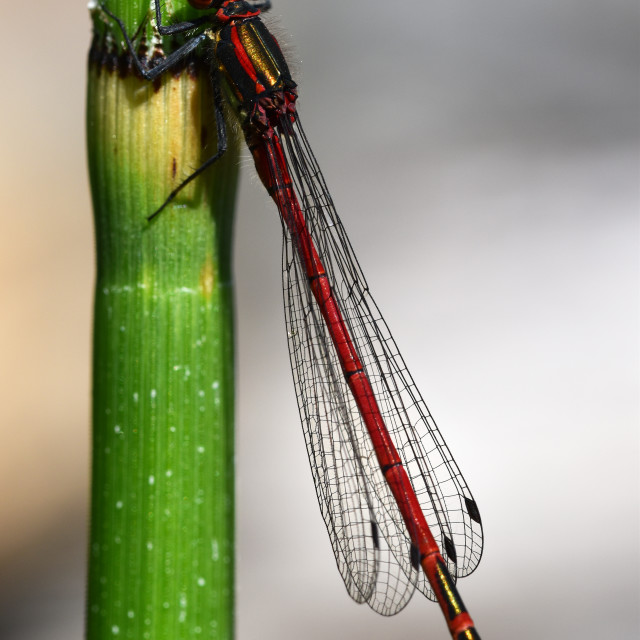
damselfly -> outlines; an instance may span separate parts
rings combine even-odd
[[[154,80],[201,46],[209,49],[218,143],[217,152],[170,194],[151,218],[169,204],[180,190],[222,156],[227,145],[222,86],[226,82],[229,104],[239,120],[259,176],[279,209],[283,231],[283,283],[288,342],[299,409],[317,495],[339,569],[351,597],[388,616],[405,607],[416,588],[440,604],[453,638],[480,638],[454,587],[455,578],[470,574],[479,563],[482,551],[482,525],[476,503],[416,386],[372,296],[300,122],[296,106],[297,90],[280,47],[259,16],[269,8],[269,1],[253,4],[240,0],[188,0],[193,7],[209,11],[197,19],[163,26],[160,2],[155,0],[156,29],[164,36],[193,32],[186,42],[153,67],[137,57],[123,22],[102,5],[102,9],[119,24],[137,70],[146,80]]]

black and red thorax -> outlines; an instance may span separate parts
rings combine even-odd
[[[239,110],[246,138],[263,135],[276,126],[279,118],[286,113],[295,116],[296,85],[291,76],[288,66],[277,41],[260,19],[260,12],[243,0],[226,0],[217,11],[215,17],[221,28],[209,31],[209,36],[214,42],[217,65],[239,105]]]

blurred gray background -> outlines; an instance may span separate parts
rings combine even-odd
[[[271,19],[297,68],[303,122],[374,293],[416,379],[478,501],[486,528],[486,552],[478,572],[459,585],[484,639],[638,638],[638,410],[639,10],[632,0],[451,1],[276,0]],[[92,226],[85,160],[83,110],[90,23],[83,3],[11,3],[4,10],[0,99],[2,226],[0,237],[0,377],[0,637],[4,640],[68,640],[82,637],[88,478],[91,297],[94,271]],[[417,596],[400,615],[386,620],[349,600],[336,569],[311,482],[289,371],[280,289],[280,225],[244,151],[236,239],[238,389],[237,412],[238,510],[238,640],[447,638],[438,607]]]

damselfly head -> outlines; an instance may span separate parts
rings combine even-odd
[[[195,8],[201,10],[205,10],[211,8],[215,5],[220,4],[221,0],[188,0],[189,4]]]

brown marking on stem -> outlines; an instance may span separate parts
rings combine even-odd
[[[211,298],[213,291],[215,280],[215,276],[213,260],[211,254],[208,254],[200,270],[199,284],[202,294],[207,298]]]

